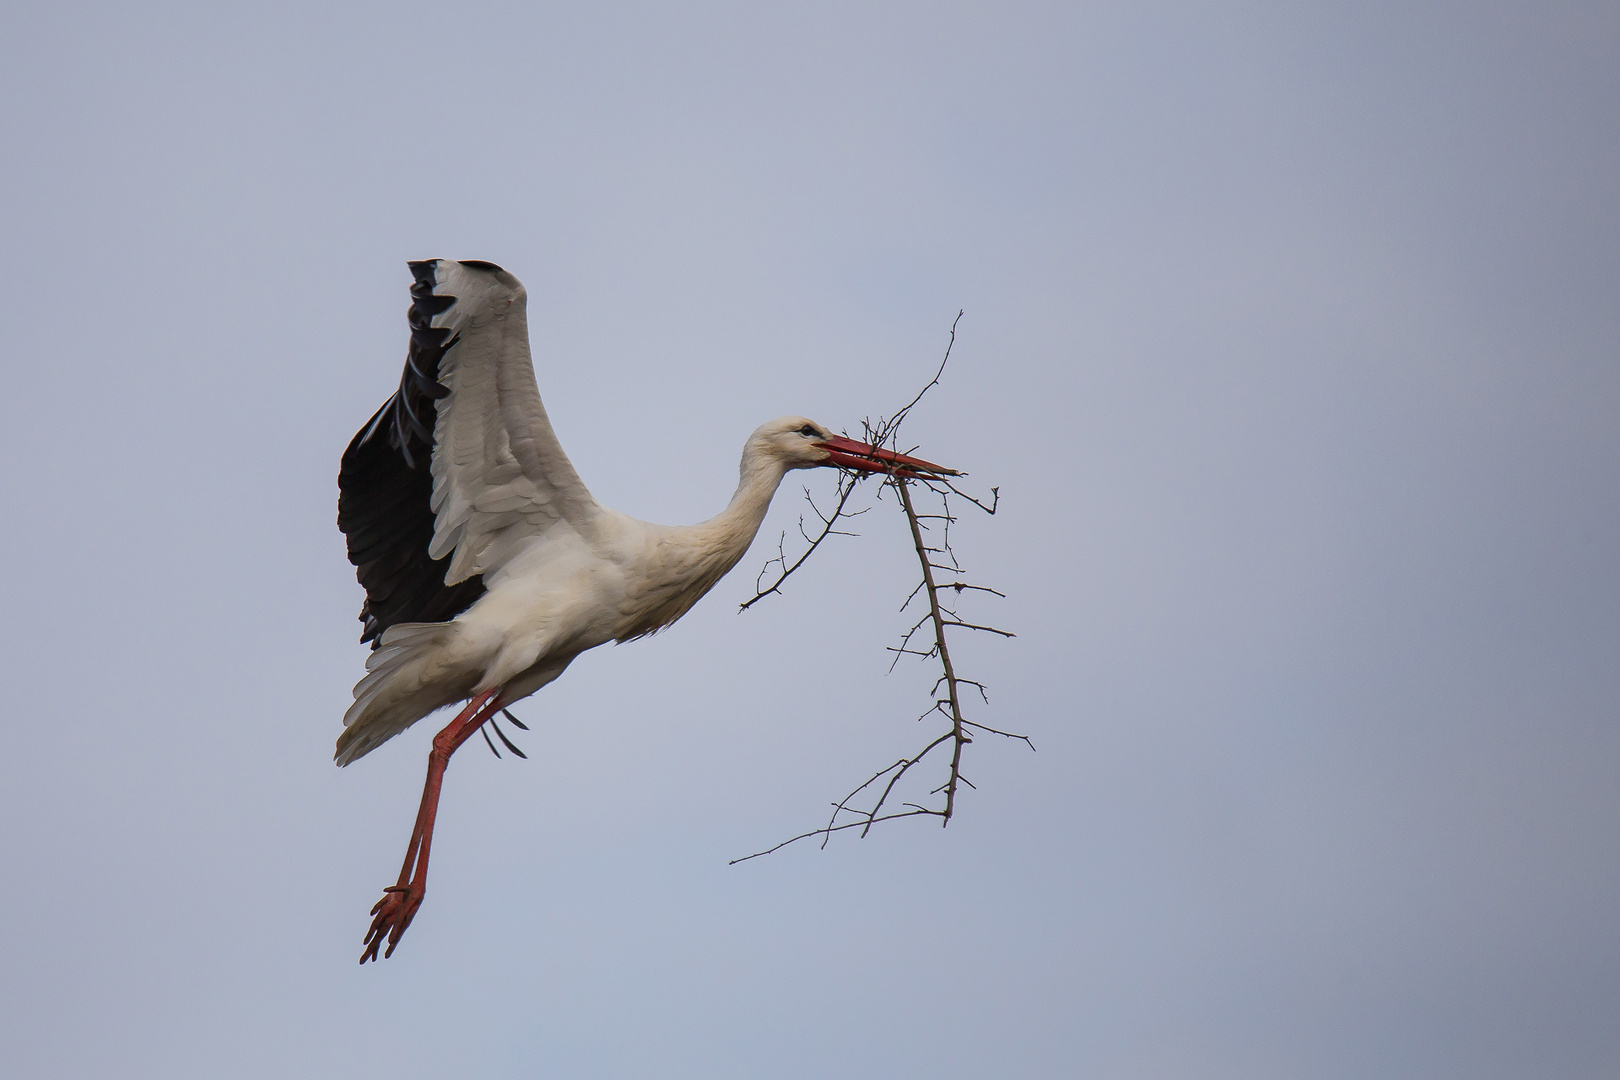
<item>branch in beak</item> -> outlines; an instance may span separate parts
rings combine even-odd
[[[840,436],[831,436],[814,444],[829,452],[829,458],[822,464],[868,473],[880,473],[907,478],[925,478],[929,476],[959,476],[959,472],[917,458],[883,449]]]

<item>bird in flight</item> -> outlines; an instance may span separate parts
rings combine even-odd
[[[340,462],[338,522],[366,597],[359,616],[372,651],[336,744],[335,762],[344,767],[441,707],[467,704],[433,739],[423,796],[400,876],[374,907],[360,962],[390,956],[423,902],[434,823],[446,766],[457,748],[501,711],[558,678],[580,652],[652,634],[678,620],[738,562],[754,538],[780,481],[789,470],[823,466],[906,477],[954,475],[952,470],[835,434],[799,415],[779,418],[757,428],[744,445],[738,486],[725,510],[698,525],[668,526],[644,522],[599,504],[588,491],[554,435],[538,391],[528,340],[525,289],[515,276],[488,261],[412,261],[409,350],[398,390],[352,439]]]

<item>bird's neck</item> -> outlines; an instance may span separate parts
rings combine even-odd
[[[728,569],[743,555],[754,539],[785,472],[779,460],[761,455],[745,455],[741,467],[739,484],[726,509],[708,521],[692,528],[704,531],[718,553],[724,552]]]
[[[676,621],[742,558],[754,538],[784,473],[780,464],[745,455],[740,484],[725,511],[700,524],[666,528],[640,588],[646,609],[615,633],[620,642],[653,632]]]
[[[784,473],[779,463],[745,456],[740,483],[728,506],[719,514],[699,524],[667,528],[652,564],[646,588],[649,594],[668,592],[667,600],[656,605],[647,618],[620,638],[638,636],[675,621],[736,565],[753,541]]]

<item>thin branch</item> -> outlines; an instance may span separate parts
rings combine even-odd
[[[954,745],[949,778],[945,787],[945,806],[942,814],[943,824],[948,824],[953,813],[962,751],[967,741],[962,721],[957,682],[949,652],[944,621],[939,609],[937,590],[906,480],[892,476],[891,481],[895,486],[908,518],[929,598],[931,616],[935,625],[937,654],[943,667],[950,705]]]
[[[825,835],[851,828],[866,826],[880,822],[915,816],[940,816],[940,811],[920,807],[910,810],[881,816],[868,821],[858,821],[810,831],[781,842],[771,848],[729,861],[731,866],[736,864],[773,853],[799,840]]]
[[[948,362],[956,339],[956,328],[966,309],[960,309],[950,328],[949,340],[942,361],[930,382],[923,387],[914,398],[895,414],[885,426],[892,433],[897,431],[901,422],[930,389],[940,384],[941,378]]]
[[[963,721],[968,726],[992,734],[1010,739],[1022,741],[1034,752],[1035,748],[1031,739],[1025,735],[1003,731],[974,721]]]
[[[781,586],[810,556],[828,536],[834,533],[834,524],[844,513],[844,509],[856,486],[854,482],[847,482],[840,477],[840,497],[830,517],[823,516],[824,526],[822,532],[811,541],[808,547],[791,566],[787,565],[785,553],[778,557],[784,569],[768,587],[757,591],[755,596],[740,605],[739,612],[744,611],[767,596],[780,591]]]
[[[1006,594],[989,587],[969,584],[961,582],[938,583],[937,588],[941,590],[954,589],[960,594],[963,590],[972,590],[990,593],[1005,600]]]
[[[941,477],[924,477],[918,476],[917,480],[929,485],[937,485],[970,502],[986,513],[993,516],[999,505],[999,487],[991,487],[992,498],[989,505],[970,494],[961,490],[948,480]]]
[[[976,631],[986,632],[1009,638],[1017,637],[1015,633],[1005,631],[992,627],[953,620],[946,620],[944,625],[953,626]]]

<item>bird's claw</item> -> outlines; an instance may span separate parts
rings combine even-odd
[[[365,948],[359,962],[376,961],[385,939],[388,947],[382,953],[382,958],[389,958],[420,907],[426,891],[413,883],[406,885],[396,885],[385,888],[383,897],[370,911],[374,917],[364,942]]]

